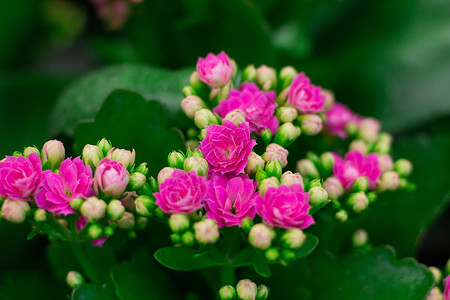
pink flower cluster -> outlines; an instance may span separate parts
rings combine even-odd
[[[347,138],[347,133],[345,129],[346,125],[350,122],[354,122],[358,123],[361,118],[356,114],[349,109],[346,105],[336,102],[326,113],[326,126],[329,132],[334,135],[338,136],[342,138]]]
[[[296,76],[291,84],[287,103],[297,109],[301,113],[317,113],[322,111],[325,103],[325,96],[321,92],[321,88],[311,84],[310,79],[302,72]]]

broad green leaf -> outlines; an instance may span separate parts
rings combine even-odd
[[[155,100],[161,103],[165,108],[169,114],[170,124],[181,128],[186,128],[190,122],[181,110],[180,103],[183,98],[182,88],[189,83],[189,76],[193,69],[181,70],[177,72],[141,65],[125,64],[108,67],[94,72],[80,79],[70,86],[60,97],[55,105],[51,115],[50,134],[55,135],[59,133],[63,133],[67,135],[73,135],[76,123],[81,120],[89,119],[93,118],[98,111],[109,94],[117,89],[126,89],[134,91],[141,94],[147,100]]]
[[[158,249],[155,253],[154,256],[157,261],[166,267],[176,270],[183,271],[222,265],[227,263],[222,253],[214,246],[211,246],[207,248],[199,250],[187,247],[166,247]]]
[[[99,140],[104,137],[110,140],[115,147],[130,149],[136,149],[136,163],[148,162],[151,175],[156,175],[162,168],[166,166],[168,153],[173,150],[181,150],[185,148],[180,132],[174,129],[168,129],[168,119],[162,106],[157,101],[147,101],[140,95],[134,92],[123,90],[116,90],[108,96],[93,122],[82,122],[78,124],[75,133],[75,152],[81,154],[83,147],[87,144],[94,144]]]
[[[98,299],[107,300],[116,300],[118,299],[115,294],[112,284],[95,285],[93,284],[84,284],[77,287],[73,290],[72,296],[71,300],[100,300]]]

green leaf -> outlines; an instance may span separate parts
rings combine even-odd
[[[34,237],[41,231],[43,224],[44,223],[40,223],[34,227],[32,231],[28,234],[27,239],[28,240],[32,239]]]
[[[134,148],[136,151],[136,163],[148,162],[151,175],[156,176],[160,169],[166,166],[166,162],[168,153],[173,150],[180,150],[185,148],[180,132],[174,129],[168,129],[168,123],[167,116],[162,106],[157,101],[145,101],[142,96],[134,92],[123,90],[116,90],[108,96],[93,122],[82,122],[78,124],[75,134],[75,151],[80,154],[85,144],[94,144],[99,140],[104,137],[110,140],[115,147],[130,149]]]
[[[113,286],[110,284],[97,285],[93,284],[84,284],[77,287],[73,290],[72,296],[72,300],[100,300],[98,299],[107,300],[118,300],[114,292]]]
[[[134,91],[141,94],[147,100],[156,100],[162,104],[168,112],[170,117],[170,125],[184,128],[189,125],[189,120],[181,110],[180,103],[183,98],[182,88],[189,83],[189,76],[193,69],[187,69],[176,72],[147,66],[128,64],[124,64],[105,68],[94,72],[82,78],[70,86],[60,97],[57,101],[51,115],[50,135],[55,135],[59,133],[63,133],[69,135],[73,135],[75,126],[78,121],[93,118],[109,94],[117,89],[126,89]]]
[[[211,246],[207,248],[199,250],[187,247],[166,247],[158,249],[155,253],[154,256],[157,261],[166,267],[176,270],[183,271],[222,265],[226,264],[227,262],[225,258],[215,246]]]

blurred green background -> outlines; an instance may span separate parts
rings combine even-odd
[[[46,139],[58,137],[71,146],[74,137],[52,127],[52,110],[62,92],[78,79],[92,71],[106,66],[125,63],[142,64],[170,69],[193,68],[198,57],[224,50],[242,66],[249,64],[265,64],[279,68],[289,64],[304,72],[317,84],[334,91],[337,100],[347,104],[358,113],[380,119],[385,130],[393,133],[395,138],[394,155],[411,159],[416,167],[412,179],[419,186],[415,194],[395,193],[376,203],[360,223],[354,225],[366,228],[374,245],[392,244],[400,257],[414,256],[425,264],[443,266],[450,256],[450,213],[449,209],[450,169],[450,2],[446,0],[340,0],[284,0],[146,0],[140,4],[119,0],[89,1],[61,0],[0,1],[0,155],[8,155],[29,145],[42,146]],[[23,299],[31,295],[36,299],[61,299],[68,291],[61,278],[57,278],[48,266],[45,237],[27,241],[28,225],[14,226],[2,223],[0,229],[0,299]],[[28,288],[21,289],[25,280]]]

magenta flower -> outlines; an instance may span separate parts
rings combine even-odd
[[[198,149],[202,151],[204,157],[208,162],[210,172],[219,172],[223,174],[225,173],[232,172],[236,175],[243,173],[248,160],[248,158],[256,142],[250,138],[249,126],[247,122],[241,124],[239,127],[230,121],[226,121],[223,125],[211,125],[206,127],[206,136],[200,143]]]
[[[90,196],[93,196],[93,192],[91,187],[92,183],[92,172],[90,166],[85,166],[80,158],[78,157],[72,160],[69,158],[64,160],[61,164],[59,174],[57,174],[49,170],[43,172],[43,187],[38,194],[36,198],[36,202],[39,208],[53,212],[56,214],[71,214],[75,212],[70,206],[70,200],[80,197],[85,199]]]
[[[255,83],[243,83],[240,88],[240,90],[231,90],[227,99],[220,101],[219,105],[212,110],[219,115],[223,119],[231,111],[238,109],[242,110],[245,114],[245,119],[249,124],[250,130],[251,132],[256,131],[259,135],[264,128],[269,128],[274,135],[279,128],[279,122],[274,113],[277,103],[274,101],[276,96],[274,91],[265,92],[260,90]]]
[[[329,132],[334,135],[338,136],[342,138],[347,138],[347,133],[345,129],[347,123],[352,122],[359,122],[360,118],[358,115],[353,112],[345,105],[341,103],[337,102],[326,112],[326,122],[325,124]]]
[[[354,150],[347,153],[344,160],[339,157],[335,157],[335,162],[333,167],[333,171],[336,178],[338,178],[346,190],[350,189],[354,181],[357,177],[366,176],[368,179],[370,188],[372,189],[375,188],[375,184],[381,173],[378,162],[378,155],[374,153],[370,154],[365,157],[360,151]]]
[[[450,300],[450,275],[449,275],[443,280],[444,288],[444,292],[443,294],[444,300]]]
[[[282,185],[278,187],[269,187],[266,191],[263,197],[258,196],[255,202],[256,206],[256,210],[259,215],[267,225],[279,227],[287,229],[295,228],[304,229],[315,223],[313,217],[308,214],[310,208],[309,201],[309,194],[305,192],[300,184],[296,184],[288,186]]]
[[[235,72],[235,67],[225,52],[221,51],[217,56],[211,53],[208,54],[206,58],[199,58],[196,66],[198,74],[199,79],[212,87],[216,88],[220,88],[224,86],[229,83],[231,79]]]
[[[301,113],[316,113],[322,111],[325,103],[325,96],[321,92],[321,87],[316,86],[311,84],[309,78],[302,72],[296,76],[291,84],[287,103],[297,109]]]
[[[215,173],[208,182],[208,196],[205,202],[206,215],[211,219],[215,219],[219,227],[228,226],[240,226],[242,220],[247,217],[253,219],[255,214],[255,209],[254,202],[259,193],[256,192],[257,183],[246,175],[232,176]]]
[[[85,217],[81,216],[80,216],[75,223],[76,229],[77,231],[81,231],[88,223],[88,221]],[[92,245],[98,247],[102,247],[105,242],[108,238],[108,236],[105,236],[105,237],[97,239],[92,241]]]
[[[94,177],[93,185],[96,196],[102,194],[116,199],[120,198],[125,191],[129,182],[130,178],[129,173],[126,168],[121,162],[104,158],[97,166]]]
[[[7,156],[4,161],[0,162],[0,195],[11,200],[20,200],[29,201],[37,194],[40,187],[41,187],[42,167],[40,158],[36,153],[32,153],[26,158],[23,156],[15,157],[11,156]]]
[[[159,192],[155,193],[156,203],[166,214],[181,213],[190,213],[200,209],[203,205],[203,201],[207,194],[207,186],[205,178],[201,177],[193,170],[188,172],[178,169],[174,169],[174,170],[170,177],[165,180],[159,187]]]

